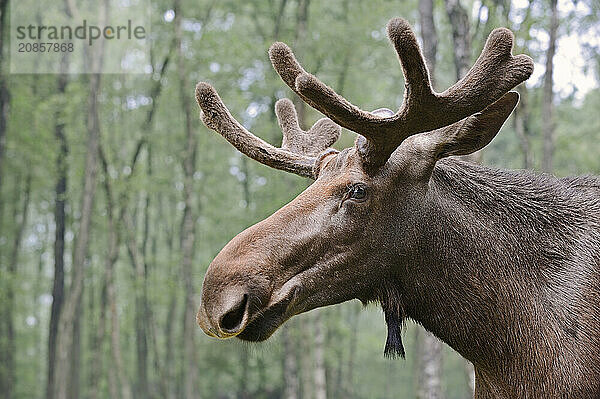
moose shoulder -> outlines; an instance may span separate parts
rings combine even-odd
[[[600,398],[600,178],[588,177],[559,179],[552,176],[488,168],[447,157],[475,152],[493,139],[518,102],[518,95],[510,90],[530,76],[534,65],[528,56],[511,54],[513,38],[508,29],[493,30],[482,53],[466,77],[442,93],[434,93],[417,41],[407,22],[398,18],[388,23],[388,35],[399,56],[407,84],[402,106],[396,113],[385,109],[369,112],[357,108],[307,72],[298,63],[288,46],[276,42],[270,49],[271,62],[286,84],[304,101],[327,116],[305,132],[299,128],[295,111],[289,99],[279,100],[275,107],[284,138],[281,148],[275,148],[249,132],[233,118],[213,88],[204,82],[197,85],[196,95],[203,121],[247,156],[272,167],[316,179],[302,194],[265,220],[240,233],[226,245],[210,265],[204,280],[198,323],[207,334],[218,338],[236,337],[249,341],[265,340],[290,317],[312,309],[355,299],[380,302],[389,329],[385,350],[387,355],[404,355],[400,332],[405,318],[414,319],[475,364],[477,398]],[[354,147],[339,151],[330,148],[340,134],[340,125],[359,134]]]

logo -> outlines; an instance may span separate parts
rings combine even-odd
[[[83,0],[65,3],[52,0],[22,0],[12,3],[10,10],[11,25],[10,73],[144,73],[150,69],[149,52],[150,41],[149,36],[150,30],[148,13],[150,9],[149,0]]]

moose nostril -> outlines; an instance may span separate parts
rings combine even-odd
[[[230,310],[221,317],[220,322],[220,327],[223,331],[228,332],[236,332],[237,329],[239,329],[244,317],[248,300],[248,295],[244,293],[242,300]]]

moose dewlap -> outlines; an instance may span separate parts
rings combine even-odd
[[[476,398],[600,398],[600,179],[595,177],[559,178],[527,172],[492,169],[447,157],[477,152],[493,139],[518,102],[518,94],[509,90],[530,77],[534,62],[525,55],[512,56],[513,34],[502,28],[492,31],[477,62],[463,79],[442,93],[434,93],[416,38],[405,19],[391,19],[387,32],[401,63],[406,83],[403,106],[396,112],[381,110],[372,113],[359,109],[302,68],[287,45],[275,42],[269,50],[271,62],[283,80],[300,98],[330,119],[321,119],[307,131],[300,130],[293,104],[285,98],[276,102],[276,113],[284,136],[281,149],[268,144],[237,123],[210,84],[200,82],[195,90],[204,123],[221,135],[244,154],[268,166],[315,179],[314,183],[285,207],[234,237],[212,261],[204,280],[197,322],[208,335],[221,338],[236,337],[248,341],[264,341],[291,316],[316,308],[355,299],[380,302],[389,328],[385,354],[404,355],[400,328],[407,317],[418,322],[476,365]],[[341,126],[359,134],[353,147],[338,151],[329,147],[338,139]]]

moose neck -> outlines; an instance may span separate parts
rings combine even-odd
[[[576,246],[576,240],[590,240],[590,232],[577,227],[581,217],[565,204],[570,202],[575,209],[581,205],[571,198],[559,179],[522,172],[494,170],[454,160],[438,162],[430,180],[425,209],[416,216],[419,220],[407,221],[418,227],[415,247],[407,249],[405,243],[397,243],[402,250],[396,268],[399,294],[406,316],[417,321],[475,364],[479,371],[505,378],[511,371],[520,378],[525,376],[522,370],[535,368],[547,373],[554,367],[566,341],[572,341],[578,333],[576,309],[582,296],[580,282],[586,271],[571,267],[566,259]]]

